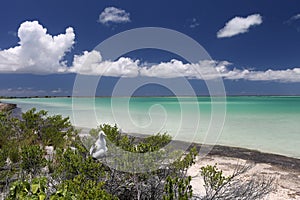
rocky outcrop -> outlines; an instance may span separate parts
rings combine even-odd
[[[0,112],[4,112],[12,110],[18,107],[16,106],[18,105],[14,104],[4,103],[0,103]]]

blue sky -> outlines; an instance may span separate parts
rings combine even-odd
[[[187,78],[197,94],[207,94],[203,80],[188,69],[208,65],[216,68],[223,78],[227,95],[300,95],[300,2],[291,0],[283,1],[250,0],[202,1],[156,1],[98,1],[94,0],[86,1],[69,0],[57,1],[10,0],[1,2],[0,11],[1,20],[0,29],[0,96],[32,96],[55,95],[72,95],[73,82],[77,74],[97,74],[102,73],[101,68],[111,68],[113,72],[104,74],[101,84],[97,91],[97,95],[110,95],[114,85],[120,76],[131,78],[137,76],[153,76],[174,79],[178,76],[167,71],[174,69]],[[180,56],[158,50],[141,50],[129,53],[114,61],[105,62],[101,57],[101,52],[98,54],[92,51],[99,43],[112,36],[123,31],[142,27],[161,27],[176,30],[192,38],[202,45],[212,58],[214,62],[187,64]],[[148,86],[137,95],[157,95],[170,94],[170,92],[158,86]],[[85,56],[93,55],[97,64],[94,69],[81,69],[80,65]]]

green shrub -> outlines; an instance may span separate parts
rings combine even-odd
[[[8,195],[7,200],[27,200],[25,199],[32,200],[42,200],[46,199],[47,195],[46,196],[47,183],[47,179],[44,177],[40,178],[36,178],[31,181],[32,182],[24,181],[17,181],[13,183],[12,184]]]
[[[169,175],[166,180],[165,189],[164,187],[165,194],[163,197],[164,200],[173,200],[177,199],[182,200],[187,200],[192,198],[193,194],[192,186],[190,184],[191,180],[191,176],[189,176],[185,178],[181,178],[175,177],[177,178],[171,178]]]
[[[101,199],[105,200],[118,199],[104,190],[103,191],[102,185],[103,187],[103,183],[94,181],[95,180],[87,180],[84,176],[80,175],[79,175],[72,178],[74,179],[64,181],[62,184],[58,186],[58,188],[57,192],[52,195],[51,194],[50,200],[58,200],[63,199],[61,200],[86,199]]]
[[[22,147],[21,152],[22,161],[20,166],[22,170],[29,174],[35,175],[40,172],[41,168],[46,166],[46,159],[44,158],[45,152],[38,145],[35,145],[31,146],[26,146]]]

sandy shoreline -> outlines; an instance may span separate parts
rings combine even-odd
[[[271,177],[275,178],[274,186],[277,188],[263,199],[277,200],[298,199],[300,200],[300,159],[280,155],[261,152],[256,150],[252,150],[244,148],[216,145],[215,145],[205,157],[198,157],[196,163],[188,171],[188,175],[193,177],[191,183],[195,194],[204,194],[205,191],[203,186],[204,184],[203,179],[200,175],[200,167],[207,165],[213,165],[217,164],[217,167],[223,171],[226,176],[228,176],[232,174],[237,165],[242,165],[249,162],[253,167],[249,171],[240,177],[243,180],[250,177],[257,176]],[[199,144],[192,144],[199,150],[203,145]],[[205,146],[212,147],[207,145]]]
[[[261,152],[256,150],[252,150],[244,148],[218,145],[212,146],[193,143],[190,147],[196,146],[198,151],[201,147],[212,147],[211,151],[206,156],[198,157],[196,162],[188,171],[188,175],[192,175],[192,183],[194,194],[204,194],[203,180],[200,174],[200,167],[207,165],[214,165],[217,163],[218,168],[222,170],[226,176],[231,175],[237,165],[242,165],[246,163],[251,164],[252,168],[246,173],[240,177],[242,180],[251,177],[259,175],[266,177],[275,178],[274,186],[276,189],[266,196],[263,200],[277,200],[300,199],[300,159],[281,155]],[[181,141],[173,141],[175,146],[178,148],[187,146],[188,143]],[[133,134],[138,137],[145,137],[145,135],[137,134]]]
[[[214,165],[217,163],[218,168],[222,170],[227,177],[232,174],[237,165],[242,165],[249,162],[253,167],[246,173],[240,177],[243,180],[250,177],[257,176],[271,177],[275,178],[274,186],[277,188],[263,199],[277,200],[298,199],[300,200],[300,159],[274,154],[261,152],[256,150],[252,150],[244,148],[225,146],[217,145],[213,146],[197,144],[192,144],[191,147],[195,145],[198,150],[202,147],[212,147],[211,150],[206,156],[198,157],[196,163],[188,171],[188,175],[193,176],[191,184],[192,184],[194,193],[199,195],[203,195],[205,191],[203,186],[204,184],[203,179],[200,175],[200,167],[207,165]],[[185,142],[177,141],[176,140],[177,146],[182,146],[186,145]]]
[[[264,199],[277,200],[300,199],[300,172],[299,170],[284,168],[275,165],[264,163],[256,163],[252,162],[253,166],[249,171],[240,177],[241,180],[251,177],[259,175],[266,177],[274,177],[275,179],[274,185],[276,189],[266,196]],[[188,171],[188,175],[193,177],[191,183],[193,187],[194,194],[204,194],[203,180],[199,173],[199,169],[203,166],[208,165],[213,165],[217,163],[218,168],[222,170],[224,174],[228,176],[228,175],[232,174],[234,169],[237,164],[240,165],[250,161],[239,158],[230,157],[214,155],[208,155],[205,157],[197,160],[196,164],[191,167]]]
[[[218,145],[212,146],[194,143],[190,145],[190,148],[196,145],[197,151],[202,147],[212,147],[210,152],[206,156],[198,157],[196,162],[188,171],[188,175],[192,176],[192,184],[194,193],[199,195],[204,194],[203,180],[200,174],[200,167],[207,165],[214,165],[217,163],[218,168],[222,170],[226,176],[231,175],[237,165],[242,165],[249,162],[253,167],[246,173],[240,177],[243,180],[247,178],[259,175],[266,177],[275,178],[274,186],[276,189],[266,196],[263,200],[277,200],[300,199],[300,159],[281,155],[261,152],[256,150],[252,150],[244,148]],[[189,143],[181,141],[173,141],[173,145],[178,149],[181,147],[185,147],[189,145]],[[138,134],[130,134],[136,137],[146,137],[146,135]]]

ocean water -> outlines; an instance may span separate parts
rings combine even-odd
[[[78,127],[94,128],[103,123],[116,124],[125,132],[129,133],[152,134],[159,132],[166,132],[173,136],[175,139],[196,142],[233,146],[246,148],[300,158],[300,97],[268,96],[241,96],[239,97],[227,97],[225,102],[224,99],[214,101],[208,97],[143,97],[121,98],[40,98],[0,100],[4,102],[15,103],[24,111],[33,107],[46,110],[51,114],[60,114],[66,117],[69,116],[73,124]]]

